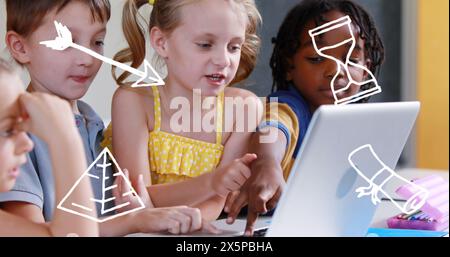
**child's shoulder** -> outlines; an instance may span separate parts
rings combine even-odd
[[[114,93],[113,98],[113,102],[123,104],[127,104],[138,103],[144,101],[153,100],[153,92],[151,88],[152,87],[138,88],[134,88],[126,86],[119,86]]]
[[[257,95],[250,91],[245,89],[237,88],[230,87],[225,89],[224,93],[225,101],[225,107],[235,109],[245,108],[246,105],[248,109],[251,114],[252,112],[261,113],[263,109],[263,102],[259,99]],[[233,103],[230,105],[228,104]]]
[[[248,90],[240,88],[232,87],[226,87],[224,91],[224,97],[235,98],[243,98],[244,100],[247,99],[258,99],[258,97],[252,92]]]
[[[290,87],[288,89],[278,90],[274,92],[267,96],[269,102],[276,102],[284,104],[286,104],[290,107],[296,109],[302,109],[309,110],[309,106],[308,104],[301,94],[296,88]]]
[[[144,117],[148,120],[153,120],[154,99],[153,92],[151,87],[138,88],[134,88],[122,86],[117,88],[114,94],[112,102],[112,113],[117,115],[122,117],[125,116],[128,118],[137,117]]]

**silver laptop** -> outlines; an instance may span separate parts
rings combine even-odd
[[[287,182],[287,185],[269,225],[264,219],[256,225],[257,229],[268,225],[266,236],[365,236],[377,208],[371,201],[371,196],[366,196],[359,198],[356,189],[369,186],[368,181],[359,175],[348,159],[352,157],[366,177],[370,178],[380,170],[381,164],[370,154],[355,154],[355,150],[369,144],[380,160],[387,166],[394,170],[417,116],[420,105],[417,101],[396,103],[353,104],[342,106],[323,105],[315,112]],[[222,220],[217,226],[226,231],[230,231]],[[242,220],[234,227],[240,227],[242,233],[246,221]]]
[[[354,104],[342,106],[325,105],[320,107],[314,114],[296,160],[290,173],[285,190],[282,195],[270,223],[266,218],[260,219],[256,225],[256,229],[267,229],[266,236],[365,236],[377,208],[371,201],[370,196],[358,198],[357,188],[369,186],[368,181],[359,175],[348,159],[351,153],[365,145],[370,145],[372,149],[380,160],[387,166],[394,169],[416,119],[420,106],[419,102],[401,102],[397,103],[384,103]],[[380,168],[380,163],[372,156],[367,154],[358,156],[358,170],[362,171],[367,178],[372,177]],[[245,220],[236,220],[235,224],[229,225],[222,220],[217,220],[214,225],[225,232],[219,236],[242,235],[245,227]],[[209,236],[206,234],[196,233],[192,236]]]

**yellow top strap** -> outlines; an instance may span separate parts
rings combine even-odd
[[[219,95],[217,101],[217,108],[216,127],[216,143],[217,145],[221,145],[222,140],[223,120],[223,115],[224,95],[224,91],[222,91]]]
[[[159,91],[157,86],[152,86],[154,87],[151,87],[153,91],[154,107],[154,118],[155,122],[153,131],[160,131],[161,123],[161,108]]]
[[[156,1],[157,0],[149,0],[149,4],[152,5],[154,5]]]
[[[217,100],[217,104],[216,131],[216,143],[217,145],[221,145],[222,140],[223,124],[223,116],[224,96],[224,92],[221,92],[218,97]],[[153,92],[154,106],[154,118],[155,122],[153,131],[160,131],[161,125],[161,109],[160,96],[159,92],[158,87],[154,86],[156,87],[152,87]]]

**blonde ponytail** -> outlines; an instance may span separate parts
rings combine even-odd
[[[124,49],[120,51],[114,56],[114,60],[123,63],[127,63],[131,62],[131,67],[135,68],[139,67],[142,63],[146,55],[145,29],[141,26],[138,19],[143,17],[138,13],[138,9],[144,5],[149,3],[148,0],[127,0],[123,9],[122,25],[122,29],[129,47]],[[131,74],[128,72],[123,72],[118,78],[116,75],[116,69],[113,65],[112,71],[112,75],[117,84],[121,86],[126,84],[125,81]]]

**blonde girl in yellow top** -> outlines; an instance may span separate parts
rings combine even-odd
[[[121,166],[129,170],[132,183],[137,184],[138,175],[143,174],[148,190],[155,207],[185,205],[199,207],[205,220],[215,220],[221,212],[228,192],[238,190],[250,174],[249,166],[253,160],[257,158],[255,154],[246,154],[251,133],[259,122],[263,107],[258,98],[250,91],[228,87],[248,77],[254,67],[260,43],[256,30],[260,22],[260,15],[253,0],[155,0],[148,29],[151,45],[167,68],[167,75],[164,86],[143,88],[130,90],[125,81],[129,74],[125,73],[115,79],[120,86],[114,94],[112,106],[112,144],[114,154]],[[141,65],[145,57],[145,43],[144,32],[138,24],[138,9],[150,3],[146,0],[127,0],[123,12],[123,28],[129,47],[116,55],[115,59],[121,62],[130,62],[133,67]],[[193,101],[200,96],[203,103],[213,96],[213,107],[203,111],[196,116],[192,107],[199,103]],[[173,130],[174,113],[188,120],[189,131],[179,132]],[[200,130],[193,132],[193,128],[207,118],[212,119],[213,131],[207,131],[202,125]],[[172,99],[185,99],[182,110],[171,108]],[[234,99],[247,103],[245,110],[223,99]],[[244,132],[237,132],[237,122],[249,123]],[[225,113],[234,113],[233,119],[224,119]],[[106,139],[111,133],[111,127],[106,134]],[[244,115],[241,120],[236,115]]]

